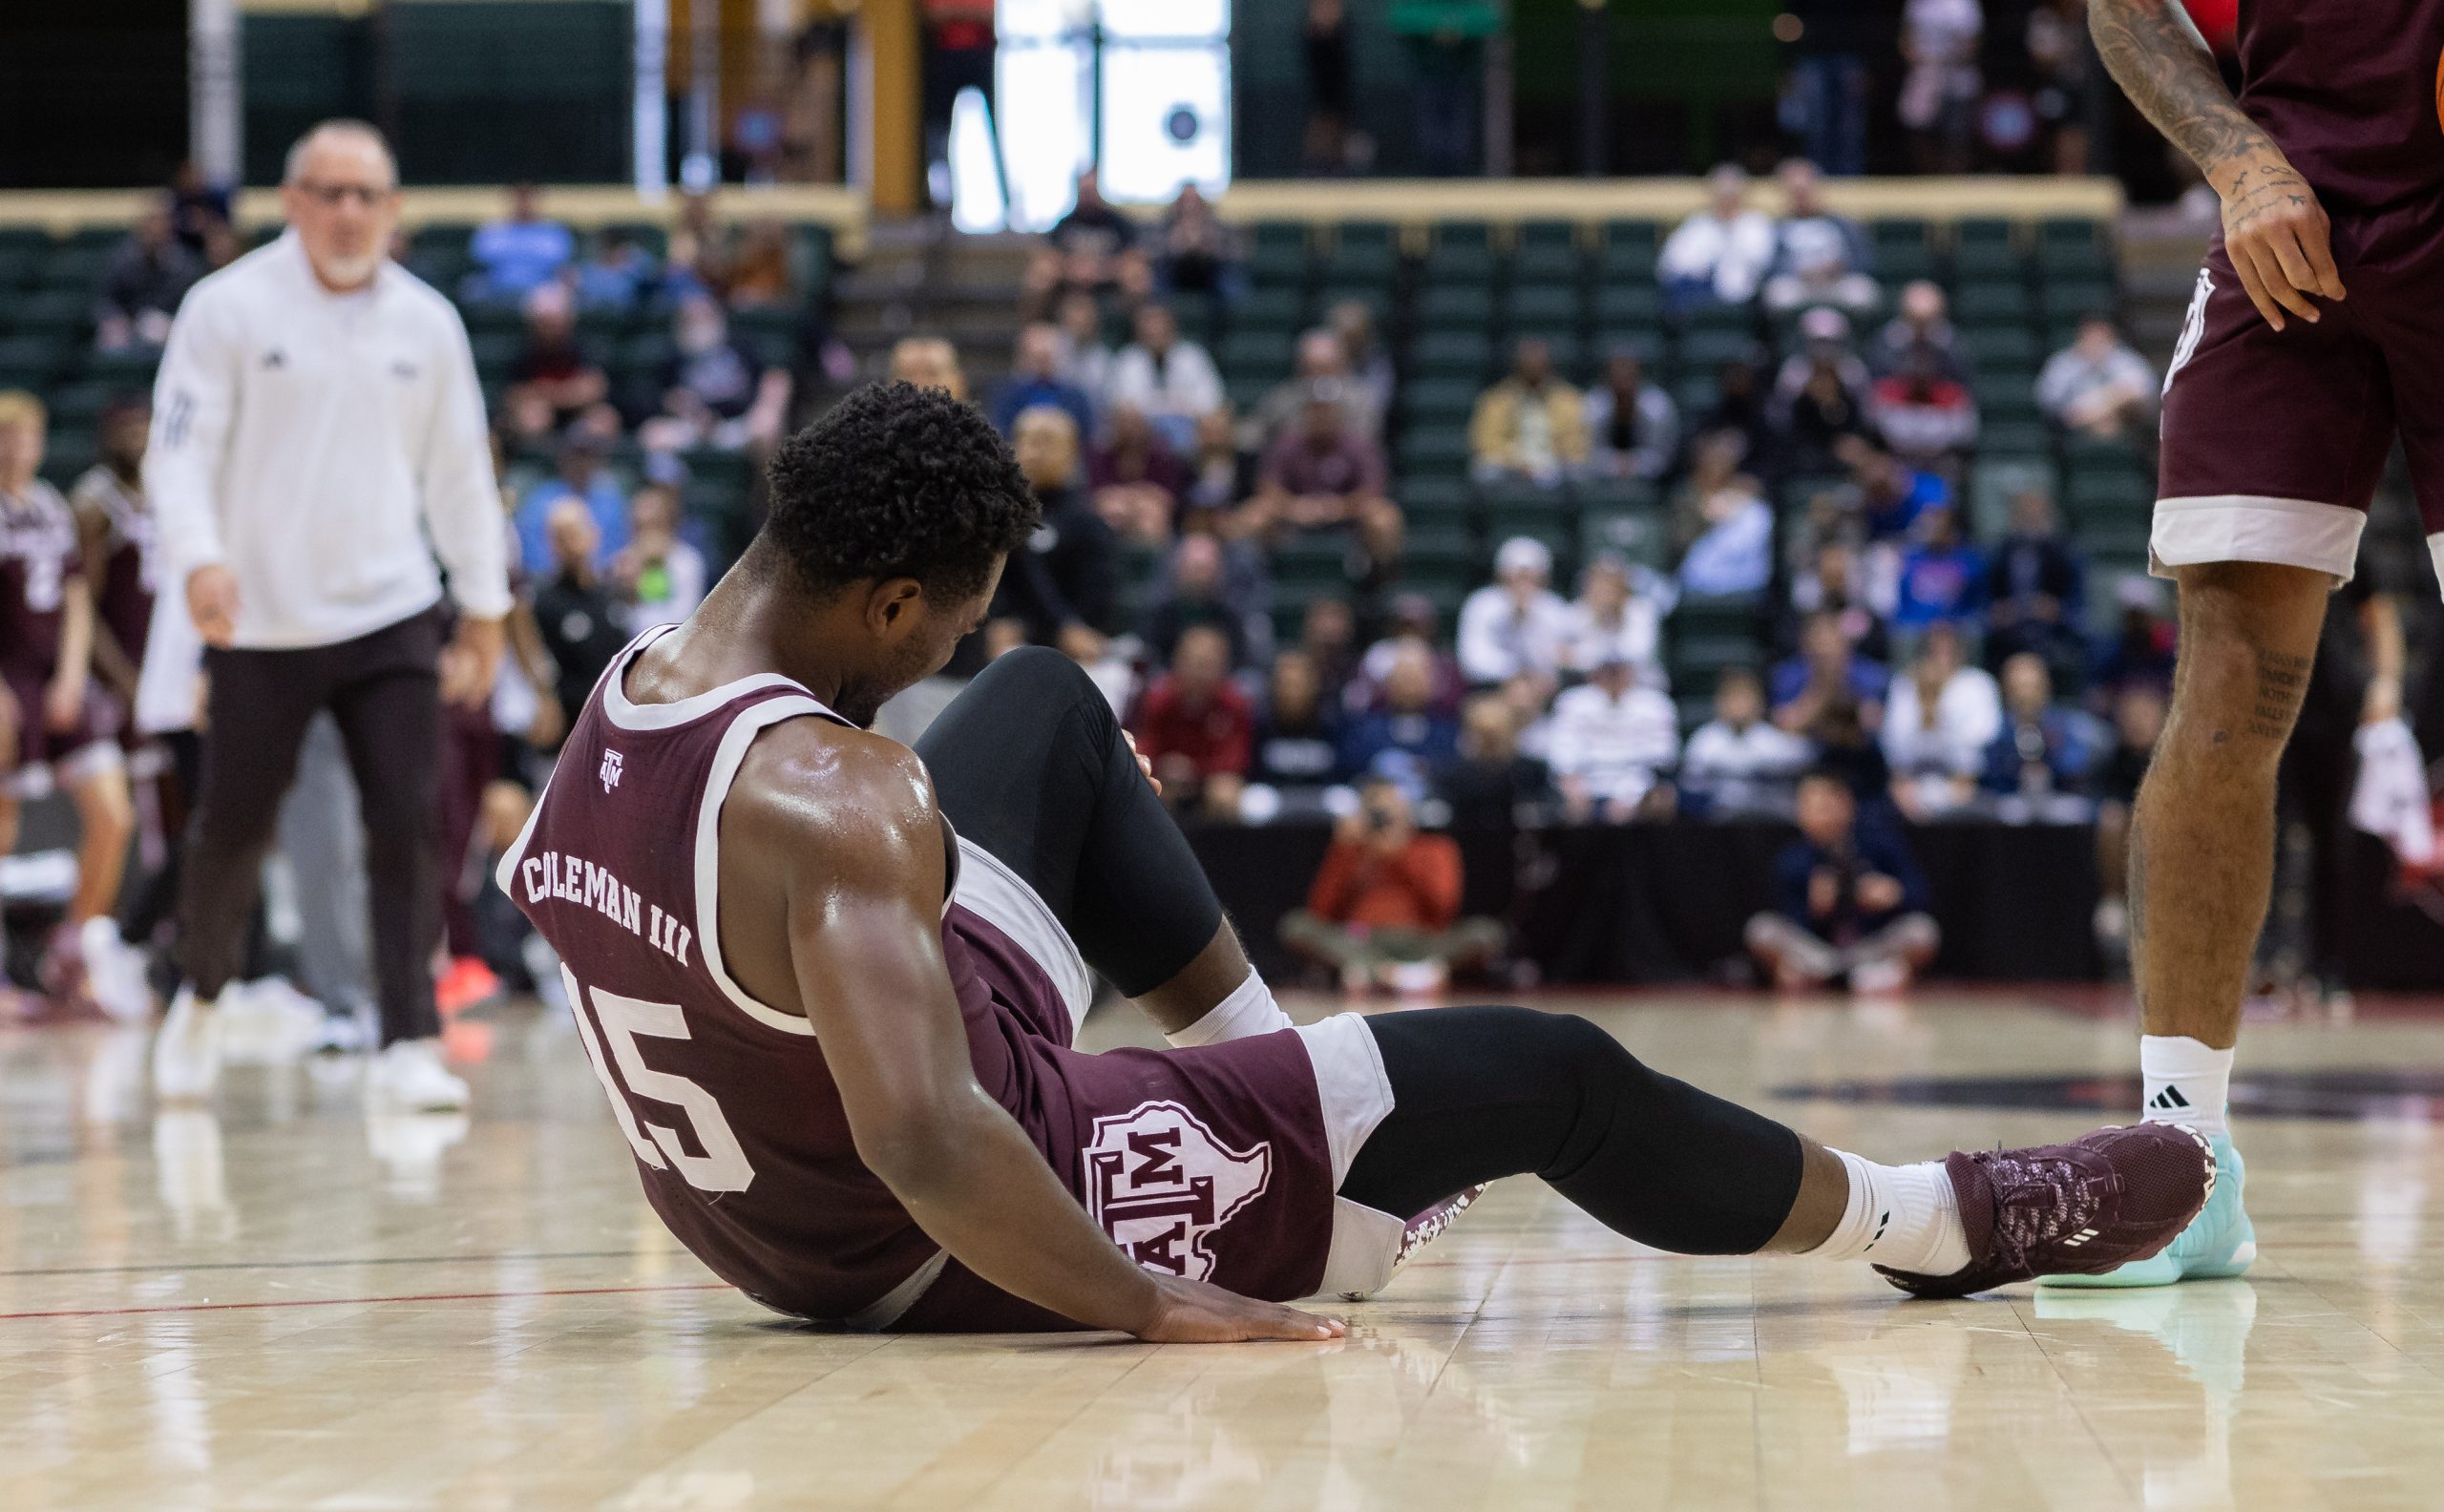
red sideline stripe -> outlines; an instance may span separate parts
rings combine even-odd
[[[295,1299],[69,1310],[0,1312],[0,1321],[45,1319],[351,1305],[596,1295],[731,1290],[725,1282],[645,1286],[437,1293],[319,1299]]]

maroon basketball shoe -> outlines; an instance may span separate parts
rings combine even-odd
[[[1896,1287],[1921,1298],[1959,1297],[2048,1273],[2096,1274],[2156,1253],[2176,1237],[2202,1208],[2215,1184],[2216,1163],[2206,1139],[2186,1126],[2146,1122],[2136,1126],[2103,1128],[2066,1144],[1952,1154],[1946,1159],[1972,1258],[1967,1267],[1949,1275],[1931,1276],[1874,1268]]]

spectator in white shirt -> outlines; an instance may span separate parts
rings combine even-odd
[[[1175,452],[1193,449],[1197,420],[1225,401],[1222,382],[1208,353],[1195,342],[1180,337],[1176,318],[1167,306],[1150,303],[1140,307],[1135,318],[1135,342],[1121,351],[1112,363],[1106,396],[1109,406],[1131,405],[1145,413]]]
[[[1473,591],[1463,604],[1458,621],[1457,653],[1462,672],[1471,684],[1485,685],[1503,682],[1523,673],[1542,680],[1549,689],[1562,666],[1570,620],[1568,605],[1549,586],[1551,565],[1550,550],[1533,537],[1520,536],[1506,541],[1497,553],[1495,582]]]
[[[1634,350],[1619,349],[1609,355],[1601,380],[1583,394],[1582,420],[1589,438],[1588,472],[1591,476],[1656,481],[1671,470],[1678,456],[1680,423],[1677,408],[1662,388],[1647,379],[1641,359]]]
[[[1562,637],[1562,667],[1584,676],[1609,660],[1623,660],[1633,665],[1645,686],[1667,687],[1659,654],[1659,626],[1677,598],[1673,585],[1633,566],[1617,553],[1600,554],[1583,572],[1579,598],[1567,606]]]
[[[1752,814],[1789,815],[1796,780],[1813,757],[1811,743],[1779,728],[1765,719],[1764,688],[1755,671],[1733,667],[1720,674],[1714,697],[1715,717],[1691,735],[1680,764],[1679,791],[1684,809],[1722,819]]]
[[[1957,629],[1939,621],[1928,627],[1913,665],[1889,685],[1881,740],[1892,780],[1892,797],[1907,816],[1916,821],[1956,810],[1972,801],[1987,749],[2002,727],[2003,712],[1996,680],[1983,669],[1966,663]]]
[[[1673,701],[1661,691],[1639,685],[1635,670],[1627,661],[1614,659],[1596,666],[1590,682],[1563,691],[1554,702],[1547,758],[1571,821],[1623,822],[1641,813],[1668,813],[1673,794],[1665,776],[1676,763],[1679,749],[1677,713]]]
[[[2143,433],[2153,423],[2160,392],[2158,378],[2146,360],[2123,342],[2111,317],[2096,312],[2083,318],[2074,344],[2051,357],[2040,371],[2035,394],[2042,411],[2067,430],[2100,439],[2121,439]]]
[[[1667,302],[1677,310],[1713,304],[1742,304],[1753,299],[1777,249],[1774,224],[1764,214],[1745,206],[1749,176],[1734,163],[1718,165],[1708,177],[1709,205],[1683,221],[1663,243],[1656,269]]]
[[[394,160],[378,132],[359,122],[320,125],[289,154],[282,194],[290,232],[197,284],[175,320],[159,375],[144,479],[158,520],[165,564],[210,651],[204,776],[185,864],[179,933],[180,987],[155,1048],[156,1092],[172,1099],[208,1096],[220,1068],[215,999],[237,973],[264,853],[308,719],[326,706],[339,719],[361,797],[384,1049],[366,1082],[372,1102],[407,1110],[464,1106],[468,1088],[441,1067],[431,960],[440,936],[434,834],[442,701],[481,707],[489,696],[508,610],[507,544],[486,436],[482,398],[464,328],[449,301],[386,259],[399,209]],[[454,640],[445,646],[438,554],[458,609]]]
[[[1829,211],[1822,201],[1820,174],[1813,162],[1797,158],[1784,160],[1776,173],[1786,200],[1784,215],[1777,229],[1775,257],[1761,288],[1767,309],[1779,312],[1827,304],[1859,313],[1872,308],[1881,299],[1880,287],[1870,271],[1871,253],[1865,236],[1856,221]]]

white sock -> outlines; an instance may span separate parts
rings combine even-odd
[[[1240,986],[1190,1026],[1164,1036],[1172,1048],[1189,1048],[1234,1040],[1295,1027],[1258,973],[1252,969]]]
[[[1905,1272],[1935,1276],[1949,1275],[1967,1267],[1970,1258],[1951,1180],[1940,1161],[1895,1166],[1878,1165],[1844,1151],[1834,1150],[1849,1176],[1849,1192],[1844,1214],[1827,1240],[1805,1253],[1812,1258],[1840,1260],[1864,1259]]]
[[[2143,1116],[2146,1121],[2185,1124],[2210,1136],[2228,1134],[2227,1110],[2229,1080],[2236,1053],[2231,1049],[2215,1049],[2193,1038],[2147,1035],[2140,1039],[2140,1061],[2143,1082]]]

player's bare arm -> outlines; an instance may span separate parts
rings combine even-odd
[[[921,761],[895,743],[803,720],[769,730],[752,746],[722,814],[721,948],[743,986],[764,1002],[809,1018],[836,1083],[859,1156],[932,1238],[985,1281],[1071,1319],[1165,1343],[1333,1338],[1344,1332],[1338,1322],[1138,1268],[1088,1219],[1015,1120],[975,1081],[965,1031],[940,946],[945,868],[941,825]]]
[[[2275,141],[2239,108],[2200,34],[2177,0],[2092,0],[2091,30],[2108,70],[2148,119],[2195,162],[2220,198],[2227,252],[2250,300],[2275,330],[2286,328],[2286,312],[2314,324],[2321,316],[2308,295],[2339,300],[2347,296],[2330,253],[2328,220],[2314,192]]]
[[[143,647],[123,648],[107,625],[97,620],[93,631],[92,670],[124,700],[133,703],[138,672],[137,661],[141,655]],[[109,524],[99,505],[73,499],[82,561],[89,563],[106,562],[109,552]]]

